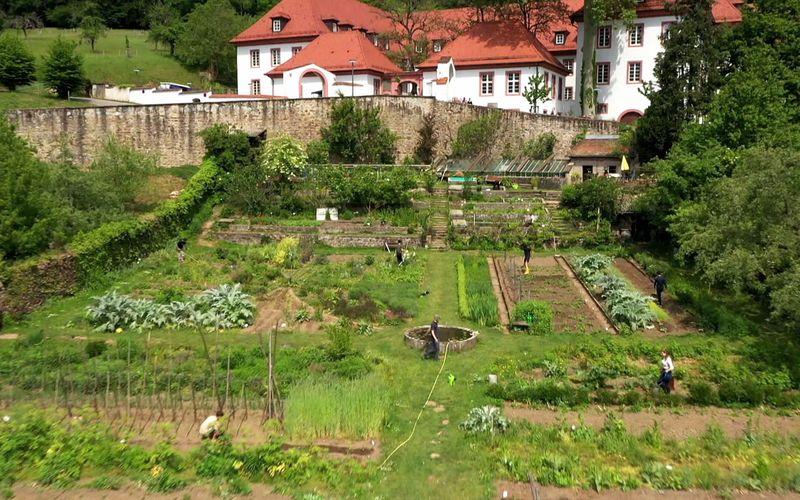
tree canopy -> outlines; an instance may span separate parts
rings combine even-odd
[[[11,33],[4,33],[0,35],[0,84],[13,91],[19,86],[27,85],[35,81],[35,74],[36,70],[35,59],[31,52],[25,47],[19,38]]]
[[[82,56],[76,52],[76,44],[58,37],[51,45],[44,61],[43,82],[55,91],[61,99],[67,98],[70,92],[82,88],[85,82]]]

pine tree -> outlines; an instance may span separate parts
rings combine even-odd
[[[708,111],[711,101],[722,83],[721,67],[722,59],[720,29],[714,22],[712,12],[713,0],[677,0],[675,5],[676,15],[681,19],[665,33],[663,40],[664,50],[657,58],[654,72],[657,82],[645,85],[644,94],[652,101],[643,118],[638,121],[635,143],[635,148],[641,161],[647,161],[656,157],[664,157],[686,124],[701,121]]]
[[[67,98],[70,92],[83,87],[85,79],[83,69],[83,59],[76,51],[76,44],[65,40],[60,37],[52,43],[44,61],[44,83],[56,91],[60,98]]]
[[[0,83],[13,92],[19,86],[27,85],[35,81],[35,58],[24,46],[21,40],[16,36],[10,33],[5,33],[0,38]]]

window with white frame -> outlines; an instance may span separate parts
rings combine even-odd
[[[642,62],[638,61],[631,61],[633,62],[628,62],[627,81],[629,83],[642,83]]]
[[[381,80],[376,78],[377,79],[373,79],[373,95],[380,95],[381,93]]]
[[[507,81],[507,87],[506,91],[508,95],[516,95],[520,94],[520,88],[521,72],[517,71],[515,72],[510,72],[506,73]]]
[[[569,75],[572,75],[574,70],[574,59],[564,59],[563,63],[567,70]]]
[[[610,82],[610,63],[606,62],[601,63],[597,63],[596,68],[596,85],[608,85]]]
[[[565,87],[564,92],[564,99],[567,100],[573,100],[574,98],[574,92],[573,87]]]
[[[302,49],[302,47],[292,47],[292,57],[295,57]]]
[[[559,32],[555,33],[555,45],[564,45],[566,42],[567,37],[567,33],[565,32]]]
[[[273,19],[272,26],[273,32],[280,32],[282,29],[282,23],[281,19]]]
[[[261,93],[261,81],[257,79],[253,80],[251,80],[251,85],[250,83],[251,90],[251,94],[254,95],[260,95]]]
[[[643,44],[644,24],[635,24],[628,32],[628,42],[629,46],[642,46]]]
[[[611,43],[612,27],[609,25],[605,26],[600,26],[597,31],[597,48],[611,48]]]
[[[252,49],[254,50],[250,50],[250,62],[251,68],[256,68],[260,67],[260,50],[258,49]]]
[[[480,73],[480,95],[485,96],[489,96],[493,95],[493,87],[494,73],[493,72],[489,73]]]
[[[281,52],[279,48],[274,48],[270,50],[271,56],[271,60],[272,66],[277,66],[281,64]]]
[[[436,40],[433,44],[433,52],[441,52],[443,47],[443,42],[440,40]]]

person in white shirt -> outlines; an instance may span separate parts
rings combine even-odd
[[[209,439],[210,440],[214,440],[220,437],[222,433],[221,430],[221,419],[224,414],[222,410],[218,410],[215,414],[208,417],[202,422],[199,428],[199,432],[203,440]]]
[[[658,384],[668,395],[674,387],[673,383],[674,369],[674,364],[670,354],[666,349],[661,352],[662,359],[661,362],[661,375],[659,379]]]

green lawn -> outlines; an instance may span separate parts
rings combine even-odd
[[[12,109],[41,108],[76,107],[83,107],[87,105],[85,102],[77,101],[68,101],[60,99],[51,95],[39,84],[31,86],[23,87],[14,92],[0,90],[0,112]]]
[[[36,57],[40,76],[43,59],[53,41],[59,36],[79,43],[78,51],[84,58],[84,66],[86,77],[94,83],[106,83],[124,86],[139,86],[166,81],[192,85],[200,88],[209,87],[209,83],[203,81],[198,72],[186,68],[169,54],[168,49],[156,48],[153,43],[147,41],[147,32],[142,30],[109,30],[106,36],[97,41],[94,53],[88,43],[80,43],[79,30],[66,30],[50,28],[29,31],[23,41]],[[50,96],[40,83],[27,87],[23,87],[14,92],[0,91],[0,111],[9,109],[65,107],[82,106],[86,104],[75,101],[64,101]],[[126,37],[130,45],[130,58],[126,52]]]
[[[142,30],[109,30],[106,37],[98,39],[94,53],[86,42],[79,45],[77,50],[84,58],[86,77],[96,83],[100,82],[135,86],[165,81],[202,86],[202,80],[197,72],[186,69],[176,60],[169,56],[168,50],[156,49],[153,43],[147,41],[147,32]],[[80,43],[79,30],[62,30],[51,28],[30,31],[27,37],[23,39],[25,44],[34,54],[41,66],[41,59],[47,52],[49,46],[58,36]],[[126,56],[125,42],[127,36],[130,44],[130,57]]]

